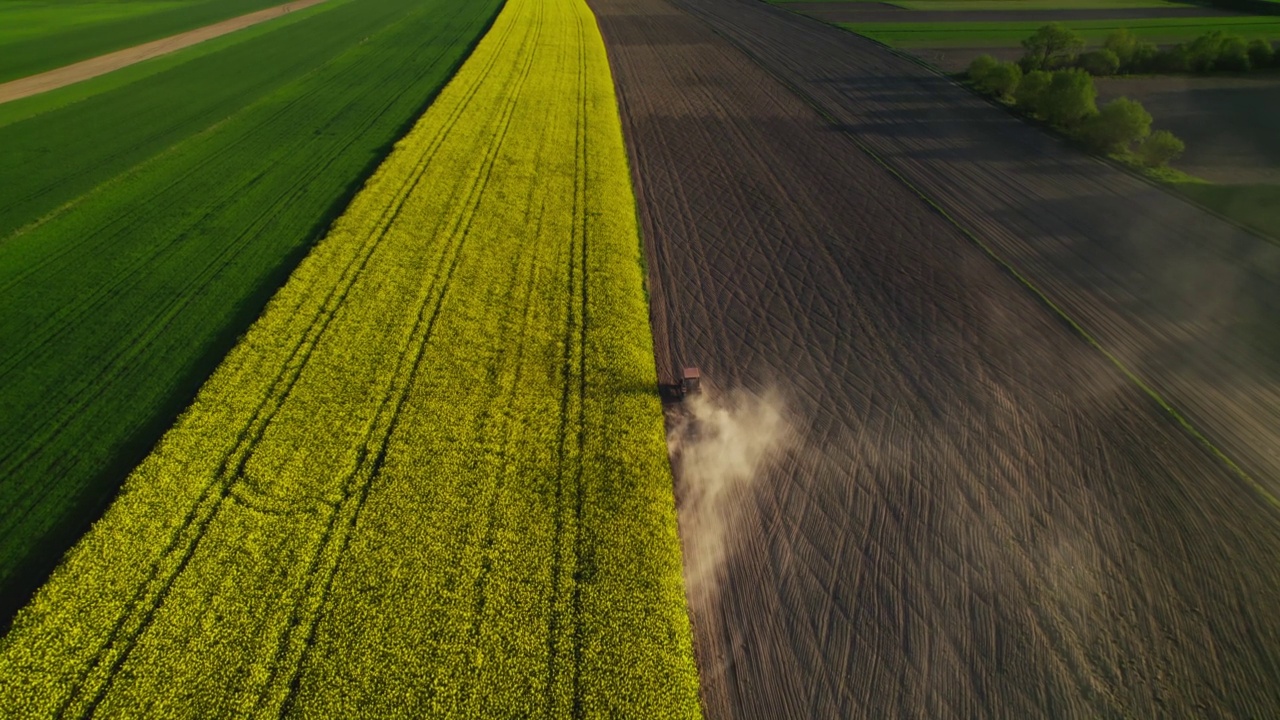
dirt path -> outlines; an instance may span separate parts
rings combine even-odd
[[[297,0],[285,4],[247,14],[200,28],[111,53],[46,72],[0,84],[0,104],[56,89],[114,71],[127,66],[163,55],[299,10],[321,3],[326,0]]]
[[[708,717],[1024,718],[1029,717],[1268,717],[1280,713],[1280,700],[1265,680],[1280,669],[1279,525],[1276,512],[1115,368],[941,216],[717,32],[736,32],[722,15],[752,22],[752,6],[698,0],[711,27],[663,0],[594,0],[617,81],[649,255],[651,302],[659,370],[697,362],[723,398],[725,388],[778,389],[802,438],[751,485],[732,485],[715,507],[693,505],[701,477],[681,471],[678,487],[687,564],[723,550],[723,566],[691,576],[689,589]],[[942,116],[901,78],[915,72],[893,56],[867,62],[855,82],[891,101],[901,134],[942,158],[983,158],[978,149],[957,150],[922,123]],[[811,52],[795,35],[773,37],[769,17],[755,25],[761,43],[804,58]],[[1064,197],[1078,215],[1104,200]],[[1051,205],[1038,210],[1058,218],[1064,211]],[[1016,215],[1016,204],[991,217]]]

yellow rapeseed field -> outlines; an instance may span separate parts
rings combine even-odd
[[[0,643],[0,716],[29,718],[54,716],[223,717],[697,717],[699,706],[669,471],[649,333],[634,201],[604,45],[584,0],[510,0],[473,55],[285,285],[172,430],[131,476],[109,511],[77,545]]]

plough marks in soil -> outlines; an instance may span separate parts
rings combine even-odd
[[[613,63],[647,244],[658,368],[696,362],[719,388],[774,389],[784,397],[801,440],[753,484],[733,490],[726,507],[728,552],[712,592],[689,595],[709,717],[1023,718],[1034,717],[1265,717],[1280,712],[1273,685],[1280,649],[1280,527],[1272,508],[970,240],[705,21],[731,26],[754,10],[732,2],[695,16],[664,0],[593,0]],[[799,37],[788,36],[791,58],[810,53]],[[701,537],[684,536],[686,552],[696,555]],[[699,526],[682,506],[682,529]]]

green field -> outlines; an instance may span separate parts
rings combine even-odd
[[[1221,214],[1225,215],[1240,223],[1250,226],[1280,241],[1280,185],[1268,184],[1239,185],[1181,182],[1172,184],[1177,191]]]
[[[356,0],[326,0],[326,2],[286,14],[279,18],[224,35],[163,55],[130,65],[115,71],[65,86],[0,104],[0,128],[5,126],[133,83],[187,63],[196,58],[212,54],[306,19],[316,14],[329,11],[338,5]]]
[[[594,20],[583,0],[510,0],[490,33],[218,368],[180,420],[129,478],[119,499],[74,549],[0,643],[0,706],[28,717],[60,716],[406,718],[449,717],[699,717],[698,681],[685,602],[672,485],[654,367],[635,204],[607,57]]]
[[[846,29],[895,47],[1014,47],[1046,23],[1017,21],[1013,22],[885,23],[841,23]],[[1210,31],[1217,30],[1248,38],[1280,39],[1280,19],[1268,16],[1211,18],[1176,18],[1126,21],[1108,20],[1065,21],[1060,23],[1071,28],[1091,43],[1099,43],[1117,29],[1127,28],[1144,41],[1165,44],[1189,41]]]
[[[282,4],[285,0],[220,0],[80,2],[16,0],[0,0],[0,83],[34,74],[262,9]]]
[[[498,1],[455,3],[444,0],[359,0],[324,11],[80,102],[0,127],[0,227],[0,407],[5,418],[23,418],[0,426],[0,594],[8,610],[36,583],[115,492],[122,477],[150,448],[269,297],[450,74],[497,11]]]

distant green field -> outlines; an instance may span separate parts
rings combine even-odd
[[[328,0],[322,3],[231,33],[170,53],[128,66],[112,72],[59,88],[0,104],[0,128],[133,83],[187,63],[196,58],[215,53],[308,18],[354,0]]]
[[[840,25],[851,31],[896,47],[978,47],[1015,46],[1046,23],[1015,21],[1011,22],[895,23],[844,23]],[[1062,23],[1076,31],[1089,42],[1101,42],[1110,32],[1126,27],[1143,40],[1158,43],[1172,43],[1188,41],[1209,31],[1218,30],[1248,38],[1280,39],[1280,18],[1260,16],[1207,18],[1178,18],[1126,21],[1104,20],[1066,21]]]
[[[282,4],[287,0],[187,0],[183,2],[128,1],[110,2],[68,2],[25,0],[0,0],[0,82],[27,76],[262,9]]]
[[[1280,239],[1280,185],[1265,184],[1245,185],[1233,185],[1202,183],[1179,183],[1174,186],[1181,193],[1198,202],[1275,238]]]
[[[182,8],[189,3],[170,1],[146,2],[42,2],[31,0],[8,0],[0,3],[0,45],[8,44],[16,41],[44,37],[82,26],[97,25],[167,10]]]
[[[0,127],[0,330],[0,407],[13,422],[0,424],[0,606],[6,611],[52,566],[187,402],[206,376],[413,119],[441,87],[497,10],[500,0],[361,0],[331,5],[298,23],[282,18],[273,30],[70,104]]]

